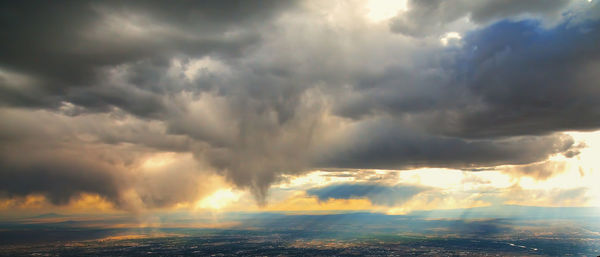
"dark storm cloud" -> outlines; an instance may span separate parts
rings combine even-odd
[[[597,43],[600,39],[600,25],[597,21],[578,24],[565,23],[548,30],[541,28],[539,23],[528,21],[521,22],[502,22],[468,35],[465,40],[464,54],[465,82],[469,91],[485,104],[481,109],[474,109],[463,114],[457,134],[468,137],[525,134],[541,134],[555,131],[596,129],[600,124],[600,104],[596,99],[600,98],[598,67],[599,69],[600,49]]]
[[[84,193],[97,194],[113,202],[117,202],[123,181],[128,179],[125,164],[130,159],[127,155],[123,155],[118,158],[111,158],[104,153],[79,144],[70,144],[73,140],[68,127],[61,126],[61,122],[49,117],[45,117],[41,115],[32,115],[25,112],[0,110],[0,115],[5,121],[0,126],[0,191],[0,197],[22,197],[32,194],[45,195],[53,204],[64,204]]]
[[[36,156],[15,162],[12,158],[8,159],[4,156],[0,157],[2,162],[0,166],[0,196],[11,197],[23,197],[32,194],[38,194],[46,196],[53,204],[64,204],[83,193],[99,194],[110,201],[117,202],[119,195],[119,170],[109,163],[91,159],[83,159],[78,154],[68,156],[46,153],[45,156]]]
[[[59,205],[67,204],[84,194],[96,194],[120,208],[134,211],[154,207],[168,207],[180,202],[191,201],[214,190],[219,184],[210,170],[200,165],[193,159],[192,155],[172,152],[163,159],[167,162],[156,167],[144,167],[145,159],[163,151],[189,151],[189,141],[180,136],[166,135],[159,124],[133,119],[125,115],[119,118],[117,114],[92,114],[70,117],[46,111],[31,112],[26,110],[12,110],[0,109],[0,116],[8,122],[0,123],[0,197],[22,197],[33,194],[43,195],[52,203]],[[82,140],[83,133],[94,137]]]
[[[404,68],[391,69],[373,78],[362,79],[352,95],[338,102],[337,114],[357,120],[380,113],[401,117],[405,122],[390,120],[371,122],[359,129],[340,147],[320,156],[320,165],[359,168],[395,168],[429,166],[464,168],[512,164],[525,164],[545,160],[549,155],[561,153],[570,158],[576,155],[582,146],[575,145],[571,138],[552,133],[568,130],[594,130],[600,126],[600,107],[595,99],[600,98],[598,80],[600,27],[597,21],[567,21],[552,28],[545,28],[537,21],[503,21],[467,34],[460,49],[450,49],[442,55],[424,62],[439,63],[438,69],[408,70]],[[532,176],[538,179],[546,179],[565,170],[561,165],[536,165],[515,168],[511,174]],[[600,9],[596,3],[587,12]]]
[[[361,78],[355,92],[339,102],[335,109],[337,114],[359,120],[370,115],[381,113],[410,118],[413,126],[431,133],[462,138],[484,138],[521,135],[539,135],[568,130],[594,130],[600,125],[600,113],[597,99],[600,95],[598,88],[598,74],[600,49],[597,45],[600,35],[600,23],[596,20],[585,20],[570,18],[552,28],[546,28],[538,20],[501,21],[484,28],[469,32],[465,35],[460,48],[452,47],[435,56],[427,56],[413,67],[395,67],[375,76]],[[589,14],[600,10],[600,4],[592,3],[581,17],[595,17]]]
[[[282,11],[294,5],[294,1],[184,1],[176,3],[157,1],[141,1],[131,2],[109,1],[101,2],[85,1],[44,2],[21,1],[14,3],[2,2],[0,21],[4,29],[0,33],[4,39],[0,45],[3,53],[0,59],[0,103],[5,106],[51,108],[68,115],[78,115],[99,112],[114,112],[116,108],[137,116],[168,122],[167,130],[182,137],[176,140],[162,140],[167,134],[157,135],[140,127],[122,131],[100,124],[107,121],[90,121],[96,126],[89,126],[86,133],[97,135],[102,142],[111,144],[132,143],[161,150],[182,151],[197,151],[200,159],[207,159],[217,167],[236,174],[249,169],[250,177],[234,176],[237,184],[245,186],[257,184],[258,192],[265,191],[269,182],[274,180],[273,168],[263,169],[249,157],[243,157],[246,153],[257,152],[257,158],[276,159],[261,156],[254,145],[246,147],[247,142],[234,142],[238,135],[222,134],[228,129],[220,126],[242,126],[242,136],[254,140],[261,134],[271,134],[277,128],[270,124],[262,124],[269,116],[274,104],[280,122],[287,120],[295,110],[288,100],[295,98],[285,95],[281,96],[279,102],[262,104],[271,96],[261,94],[262,89],[253,94],[261,99],[247,101],[244,95],[251,92],[243,89],[238,99],[225,99],[221,106],[201,106],[212,109],[199,114],[204,117],[194,117],[188,114],[197,114],[187,105],[202,91],[209,90],[215,81],[206,78],[187,81],[184,74],[175,74],[176,80],[168,74],[174,58],[179,58],[187,66],[191,60],[207,57],[226,63],[228,59],[241,57],[245,51],[261,42],[261,29]],[[222,123],[218,108],[233,104],[232,111],[255,116],[238,123]],[[258,84],[264,84],[265,79],[242,77],[240,81],[253,80]],[[165,201],[152,196],[141,196],[160,205]],[[200,142],[192,147],[186,136],[199,141],[209,142],[209,146]],[[216,124],[207,123],[206,115],[214,115]],[[262,172],[261,179],[255,182],[253,173]],[[181,99],[179,92],[191,93],[189,98]],[[237,100],[253,102],[250,108]],[[35,192],[37,183],[24,191]],[[271,86],[274,90],[271,95],[277,95],[278,88]],[[219,149],[225,143],[230,149]],[[240,120],[236,113],[231,119]],[[253,112],[260,108],[264,114]],[[15,140],[9,134],[6,140]],[[214,144],[218,149],[209,149]],[[41,140],[50,140],[42,136]]]
[[[393,206],[400,205],[409,200],[414,196],[424,191],[430,190],[427,187],[411,185],[398,185],[390,186],[378,184],[364,183],[349,183],[345,184],[337,184],[329,185],[324,187],[314,188],[307,190],[307,194],[311,196],[317,196],[320,201],[326,201],[330,199],[349,199],[368,198],[371,203],[378,205]]]
[[[552,15],[556,15],[568,5],[570,1],[568,0],[490,0],[474,5],[477,7],[471,12],[470,19],[478,23],[485,22],[496,19],[504,19],[504,18],[527,13],[531,14]]]
[[[30,90],[1,87],[3,104],[22,106],[59,106],[63,100],[104,111],[107,106],[117,106],[140,115],[148,115],[161,111],[161,102],[151,92],[139,92],[134,89],[122,89],[114,87],[95,89],[91,92],[73,88],[94,86],[101,83],[106,74],[104,69],[127,63],[142,61],[165,67],[169,58],[175,54],[194,56],[214,55],[225,58],[242,54],[242,50],[260,41],[258,33],[253,29],[283,8],[290,5],[292,1],[184,1],[173,3],[158,1],[135,1],[131,2],[111,1],[66,1],[58,2],[20,1],[16,2],[2,1],[0,23],[3,29],[0,34],[3,39],[0,45],[3,53],[0,58],[0,67],[35,79]],[[142,79],[152,80],[152,73],[145,73]],[[147,83],[131,83],[142,87]]]
[[[64,150],[57,146],[50,149],[2,148],[0,154],[0,198],[24,197],[32,194],[45,196],[52,204],[63,205],[75,200],[83,194],[96,194],[117,207],[132,211],[137,211],[145,208],[170,207],[177,203],[195,201],[198,197],[214,191],[219,184],[190,158],[146,172],[131,172],[131,169],[140,169],[140,167],[130,162],[127,151],[84,149],[73,151],[74,146]],[[22,157],[10,152],[12,150],[27,150],[29,155]],[[85,157],[80,153],[85,152]]]
[[[237,187],[251,190],[262,204],[266,198],[269,186],[284,174],[300,174],[312,168],[393,168],[434,167],[472,168],[538,162],[558,153],[572,158],[577,152],[573,140],[560,131],[598,128],[598,74],[598,22],[583,19],[565,19],[563,24],[548,28],[531,21],[502,21],[487,27],[486,23],[524,14],[551,16],[562,11],[566,3],[559,1],[481,1],[415,1],[405,18],[398,17],[392,24],[393,31],[425,37],[418,39],[391,34],[387,25],[374,25],[350,12],[339,12],[329,18],[310,4],[285,1],[184,1],[173,3],[154,1],[89,1],[39,2],[1,2],[0,102],[2,123],[0,134],[3,151],[0,156],[1,191],[10,195],[45,194],[56,203],[62,203],[81,192],[97,193],[117,203],[132,189],[143,206],[159,207],[189,200],[210,190],[211,183],[200,179],[215,172]],[[468,16],[481,27],[467,34],[460,43],[446,48],[426,36],[446,31],[443,24]],[[146,156],[162,152],[193,155],[198,166],[186,159],[183,166],[173,165],[153,175],[134,173]],[[15,159],[13,150],[34,153],[31,159]],[[594,3],[583,17],[594,17],[599,5]],[[57,186],[43,184],[39,179],[53,181]],[[338,8],[357,8],[349,3]],[[44,157],[52,148],[58,151]],[[346,15],[338,22],[335,15]]]
[[[454,1],[432,0],[420,1],[415,0],[407,2],[408,12],[392,19],[390,25],[393,32],[399,33],[411,36],[420,37],[429,35],[432,33],[439,33],[445,24],[456,20],[466,15],[468,10],[465,2],[458,0]]]
[[[528,136],[503,139],[487,139],[473,140],[425,134],[421,132],[402,129],[403,125],[387,121],[358,129],[357,133],[350,136],[342,145],[333,147],[328,149],[329,153],[322,153],[319,164],[326,166],[353,168],[401,169],[419,167],[442,167],[465,168],[492,166],[506,164],[524,164],[544,160],[550,155],[564,153],[573,147],[574,141],[570,136],[553,135],[549,136]]]
[[[392,31],[406,35],[419,37],[432,35],[436,36],[446,32],[444,29],[451,23],[463,18],[468,17],[472,22],[479,23],[484,23],[496,20],[510,18],[525,14],[541,16],[549,16],[555,18],[568,4],[570,0],[490,0],[476,1],[454,0],[413,0],[408,2],[408,11],[391,20],[391,27]]]

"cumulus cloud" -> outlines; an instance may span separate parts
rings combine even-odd
[[[525,189],[517,185],[514,185],[501,194],[501,199],[503,199],[505,204],[529,205],[546,206],[584,206],[591,200],[588,194],[589,189],[584,187],[579,187],[567,189],[562,188],[542,189]]]
[[[252,191],[259,203],[265,203],[270,185],[285,175],[297,175],[314,168],[368,168],[405,169],[417,167],[445,167],[466,169],[541,162],[554,155],[576,156],[579,145],[561,131],[598,129],[598,74],[598,5],[594,0],[585,11],[578,11],[550,26],[530,18],[556,16],[572,6],[563,1],[414,1],[388,25],[368,21],[359,2],[341,4],[306,1],[212,1],[169,3],[150,1],[125,3],[113,1],[97,2],[90,1],[34,3],[27,1],[1,4],[0,22],[3,26],[0,62],[0,117],[7,122],[0,123],[0,191],[9,197],[41,193],[58,205],[81,193],[95,193],[119,205],[127,202],[155,208],[191,201],[215,189],[214,184],[225,183]],[[145,160],[164,153],[175,153],[177,161],[152,173],[143,172]],[[447,32],[460,27],[461,43],[442,45],[434,34]],[[381,205],[394,203],[372,196]],[[220,181],[212,176],[222,176],[226,182]]]
[[[532,177],[539,180],[545,180],[553,176],[561,173],[566,170],[566,163],[558,161],[546,161],[544,162],[531,164],[527,165],[510,167],[510,168],[503,169],[503,172],[516,176],[527,176]]]

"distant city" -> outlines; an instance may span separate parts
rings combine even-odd
[[[464,219],[453,217],[457,211],[437,212],[435,219],[433,213],[420,212],[414,215],[390,215],[371,213],[350,213],[315,215],[293,215],[272,213],[227,215],[222,219],[238,222],[240,225],[219,229],[185,228],[185,222],[189,222],[186,216],[163,217],[163,221],[182,224],[177,228],[112,228],[90,227],[91,221],[35,222],[30,221],[63,218],[69,218],[54,214],[31,218],[22,223],[12,222],[8,226],[5,222],[0,229],[0,256],[596,256],[600,254],[600,219],[591,215],[595,209],[583,208],[563,209],[537,208],[538,215],[547,215],[570,211],[572,215],[559,219],[527,217],[497,218],[485,218],[492,209],[480,208],[471,210],[471,218]],[[513,211],[529,209],[525,207],[505,206]]]

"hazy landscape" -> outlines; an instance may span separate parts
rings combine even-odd
[[[236,225],[225,228],[186,228],[185,224],[200,219],[179,215],[162,217],[160,221],[169,224],[181,224],[179,228],[158,227],[136,228],[108,228],[107,224],[94,227],[94,221],[73,221],[66,217],[54,214],[31,218],[26,221],[3,224],[0,231],[1,256],[210,256],[305,256],[309,255],[324,256],[593,256],[600,254],[600,221],[597,215],[598,209],[582,208],[562,209],[504,206],[505,211],[516,213],[537,213],[537,216],[518,216],[495,218],[488,217],[496,210],[488,208],[479,208],[468,211],[462,210],[421,213],[410,215],[389,215],[369,213],[354,213],[309,215],[264,213],[260,214],[231,214],[219,218]],[[123,222],[123,219],[105,217],[104,221]],[[469,217],[455,218],[459,211]],[[42,222],[49,219],[61,219],[61,222]],[[561,218],[548,218],[561,213]]]

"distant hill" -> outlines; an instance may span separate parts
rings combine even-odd
[[[31,217],[29,217],[33,219],[50,218],[59,218],[68,217],[65,215],[63,215],[55,213],[44,213],[46,214],[42,214]]]

